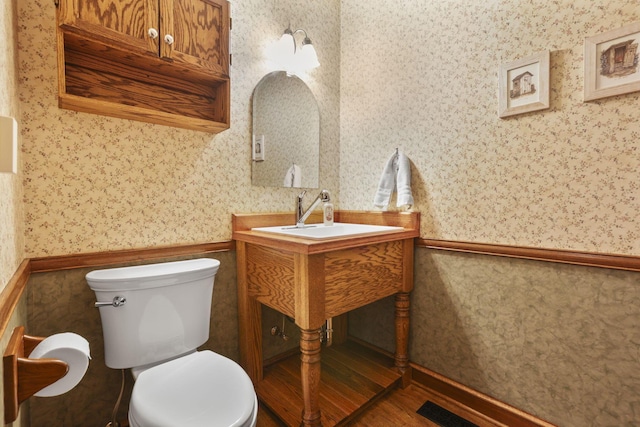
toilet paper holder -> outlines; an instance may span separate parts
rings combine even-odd
[[[18,326],[13,331],[3,357],[4,381],[4,391],[5,423],[11,423],[17,419],[20,404],[43,388],[56,382],[67,374],[69,367],[67,363],[61,360],[53,359],[28,359],[32,351],[44,338],[25,335],[23,326]]]

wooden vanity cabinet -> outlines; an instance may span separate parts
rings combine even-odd
[[[239,333],[241,363],[253,381],[260,400],[288,425],[300,424],[307,427],[343,425],[389,388],[397,385],[408,386],[411,374],[408,357],[409,293],[413,287],[413,262],[414,238],[419,236],[419,213],[335,211],[337,222],[401,226],[398,230],[369,235],[317,240],[252,231],[253,227],[294,224],[294,214],[250,214],[233,216],[233,237],[236,242],[238,285]],[[320,336],[321,328],[327,318],[339,317],[344,331],[345,313],[391,295],[395,297],[395,317],[396,347],[393,366],[368,364],[372,360],[354,354],[345,333],[339,346],[333,345],[328,352],[328,360],[353,360],[345,365],[331,366],[328,373],[323,375]],[[262,353],[262,333],[261,304],[293,318],[300,331],[300,355],[288,358],[265,371]],[[367,391],[362,393],[358,385],[365,383]],[[384,380],[375,379],[378,373],[386,375]],[[308,223],[317,222],[317,216],[312,215]],[[349,402],[343,402],[342,395],[350,395]]]
[[[212,132],[218,132],[229,127],[230,92],[229,69],[229,34],[230,26],[229,5],[226,0],[58,0],[58,47],[59,103],[62,108]]]

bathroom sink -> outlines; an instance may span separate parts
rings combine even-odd
[[[302,228],[298,228],[294,226],[283,226],[261,227],[253,228],[250,230],[270,233],[321,240],[326,239],[379,233],[383,232],[398,231],[404,230],[403,227],[348,223],[335,223],[331,226],[326,226],[323,224],[312,224],[306,225]]]

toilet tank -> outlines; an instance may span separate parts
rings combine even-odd
[[[98,302],[111,302],[116,297],[123,297],[127,302],[117,307],[109,305],[99,308],[102,324],[105,352],[105,363],[109,368],[122,369],[142,366],[167,360],[194,350],[208,340],[214,278],[220,264],[218,260],[203,258],[190,260],[92,271],[86,275],[87,284],[94,292]]]

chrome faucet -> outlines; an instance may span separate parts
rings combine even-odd
[[[320,193],[305,212],[302,205],[303,199],[307,191],[305,190],[297,196],[296,209],[296,227],[301,228],[305,226],[305,222],[312,212],[317,206],[321,202],[330,202],[330,193],[326,190],[322,190]]]

